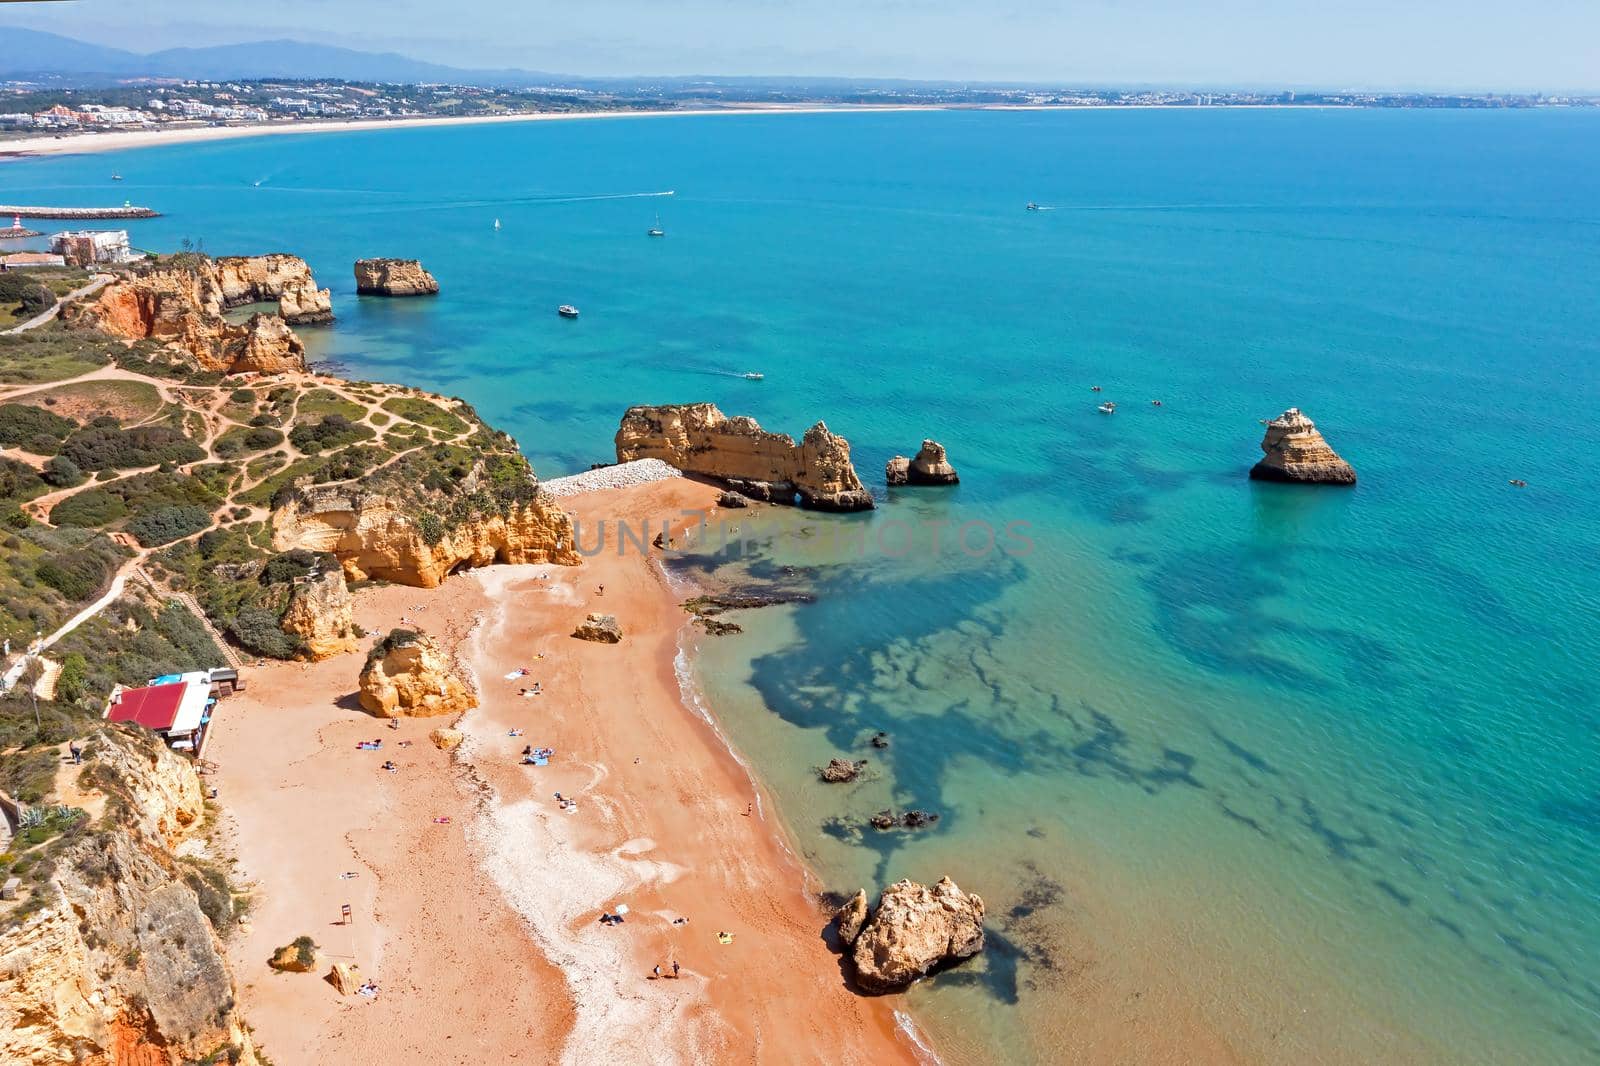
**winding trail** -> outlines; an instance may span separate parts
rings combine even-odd
[[[75,300],[94,294],[114,280],[114,275],[99,274],[88,284],[64,295],[50,308],[26,322],[0,332],[0,336],[18,334],[31,330],[47,323],[58,317],[64,305]]]

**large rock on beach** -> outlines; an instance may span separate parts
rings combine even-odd
[[[438,294],[440,288],[438,281],[416,259],[370,258],[357,261],[354,266],[358,294],[402,297]]]
[[[363,983],[359,968],[353,964],[334,962],[331,967],[329,974],[325,978],[341,995],[354,995]]]
[[[477,706],[477,695],[455,672],[453,663],[429,636],[409,630],[396,629],[373,647],[360,676],[359,702],[363,708],[380,717],[425,717],[456,714]]]
[[[576,638],[593,642],[615,644],[620,642],[623,634],[617,619],[613,615],[592,613],[575,629],[572,635]]]
[[[358,641],[353,615],[353,598],[348,589],[342,570],[336,568],[315,578],[303,578],[294,583],[289,605],[280,623],[284,631],[300,639],[304,658],[317,662],[357,649]]]
[[[854,944],[869,917],[869,905],[865,889],[859,891],[835,912],[834,919],[840,939],[847,947]]]
[[[625,413],[614,442],[619,463],[655,457],[686,473],[711,478],[751,499],[830,511],[871,510],[875,503],[852,467],[849,444],[818,421],[797,444],[791,436],[765,431],[752,417],[728,417],[711,403],[632,407]]]
[[[1354,469],[1331,448],[1311,420],[1297,408],[1291,408],[1266,424],[1267,428],[1261,447],[1266,456],[1250,470],[1250,478],[1258,480],[1318,484],[1351,485],[1357,481]]]
[[[984,903],[978,895],[963,892],[947,877],[930,887],[904,879],[883,890],[875,911],[854,938],[848,938],[858,986],[869,992],[885,992],[902,988],[935,969],[969,958],[984,949]]]

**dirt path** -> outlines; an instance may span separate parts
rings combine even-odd
[[[24,323],[0,332],[0,336],[20,334],[46,324],[58,317],[64,305],[97,292],[115,279],[112,275],[99,274],[90,283],[66,294],[47,310]]]

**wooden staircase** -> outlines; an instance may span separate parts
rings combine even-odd
[[[132,576],[157,593],[177,602],[198,619],[219,650],[227,666],[237,670],[242,669],[244,664],[234,648],[226,641],[194,598],[189,593],[166,588],[159,584],[141,566],[135,568]]]

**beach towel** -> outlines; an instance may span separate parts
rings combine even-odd
[[[514,670],[504,675],[504,680],[516,680],[523,676],[523,672],[520,670]]]
[[[717,936],[718,943],[724,945],[730,945],[733,941],[733,935],[725,932],[719,932]]]

